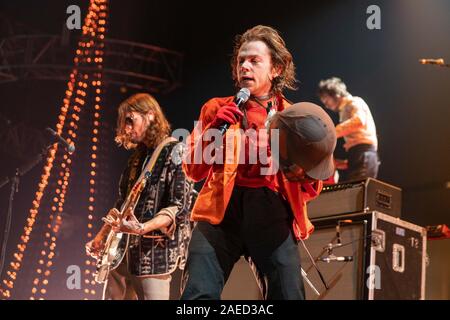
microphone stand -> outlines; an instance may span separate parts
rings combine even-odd
[[[317,296],[320,296],[320,293],[314,286],[307,276],[307,273],[303,270],[305,269],[301,268],[301,272],[302,276],[304,279],[308,284]]]
[[[8,240],[11,226],[13,208],[14,194],[18,192],[19,182],[20,184],[20,178],[27,173],[42,161],[47,154],[49,149],[53,146],[53,143],[43,149],[41,153],[36,156],[23,166],[18,168],[16,168],[14,176],[10,177],[6,177],[0,181],[0,189],[6,185],[11,181],[10,193],[7,212],[6,221],[3,238],[0,257],[0,277],[3,271]]]
[[[327,290],[329,289],[328,285],[323,276],[315,261],[307,247],[305,243],[301,238],[300,240],[312,264],[316,270],[322,283]],[[317,295],[320,296],[320,294],[318,291],[312,284],[307,277],[307,273],[301,267],[301,272],[303,277]]]

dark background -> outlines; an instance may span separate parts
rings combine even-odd
[[[450,178],[450,69],[417,63],[420,58],[443,58],[450,62],[450,2],[446,0],[344,1],[266,1],[250,2],[236,1],[211,2],[111,0],[107,37],[150,44],[184,53],[183,85],[168,95],[156,95],[174,128],[192,128],[202,104],[211,97],[232,95],[235,91],[231,79],[229,63],[234,36],[257,24],[271,25],[281,32],[296,62],[299,90],[286,93],[291,101],[309,101],[320,104],[315,93],[319,80],[332,76],[341,76],[352,94],[363,98],[370,107],[377,126],[381,165],[378,179],[403,188],[403,219],[422,226],[449,223],[450,201],[448,182]],[[47,126],[54,127],[66,86],[64,82],[21,80],[0,85],[0,114],[9,120],[9,125],[22,125],[25,130],[42,130]],[[69,4],[80,4],[83,18],[86,13],[87,1],[44,1],[0,2],[0,15],[23,25],[26,32],[60,34],[67,18],[66,9]],[[105,210],[114,202],[117,182],[128,154],[112,144],[117,105],[134,91],[121,92],[118,87],[109,86],[104,97],[103,125],[104,142],[102,170],[103,192],[101,202]],[[6,264],[10,261],[10,252],[17,242],[30,208],[42,168],[38,166],[21,179],[20,191],[15,198],[12,227]],[[82,260],[81,234],[72,230],[85,227],[76,223],[86,212],[68,203],[65,243],[60,245]],[[3,145],[1,149],[1,177],[12,174],[17,166],[26,162],[34,153],[26,145],[22,146],[19,155]],[[377,4],[381,9],[381,30],[370,30],[366,28],[367,6]],[[3,229],[8,201],[9,185],[0,190],[0,225]],[[17,280],[16,297],[28,299],[30,282]],[[59,296],[56,290],[48,294],[49,298],[79,298],[81,294],[68,291]],[[68,196],[74,199],[86,197],[75,183]],[[64,284],[64,267],[59,279],[53,282],[56,289]],[[340,142],[336,153],[337,157],[344,157]],[[27,252],[29,264],[33,264],[32,253]],[[73,30],[70,35],[77,38],[79,31]],[[61,266],[72,263],[62,258]],[[0,38],[9,36],[3,28]],[[74,157],[82,163],[82,154]],[[59,254],[64,256],[64,248]]]

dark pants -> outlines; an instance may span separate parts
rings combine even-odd
[[[373,145],[365,144],[361,144],[353,147],[348,150],[348,169],[343,172],[340,179],[342,182],[347,181],[359,180],[363,180],[370,177],[372,178],[376,178],[378,173],[379,164],[380,164],[377,151]]]
[[[219,300],[225,284],[235,264],[242,254],[250,262],[262,294],[265,299],[304,299],[305,295],[301,273],[299,252],[291,231],[292,215],[288,204],[276,193],[267,188],[249,188],[236,186],[234,190],[225,214],[224,220],[218,225],[212,225],[206,222],[198,222],[193,232],[189,247],[187,263],[183,278],[183,293],[180,299],[212,299]]]

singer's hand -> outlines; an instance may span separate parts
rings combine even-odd
[[[238,123],[242,116],[243,118],[243,113],[239,110],[236,104],[232,102],[232,103],[229,104],[221,107],[216,114],[216,115],[211,124],[211,127],[218,128],[223,124],[225,123],[229,123],[231,125]]]

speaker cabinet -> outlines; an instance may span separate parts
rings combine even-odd
[[[305,243],[322,275],[328,288],[323,284],[307,253],[300,243],[302,266],[312,284],[319,294],[305,281],[306,298],[312,300],[318,299],[349,300],[357,299],[380,300],[416,300],[425,298],[426,245],[426,229],[413,224],[376,211],[372,211],[313,220],[316,230]]]
[[[365,239],[367,235],[367,224],[363,221],[347,223],[342,223],[337,233],[336,227],[338,221],[333,220],[329,220],[317,226],[315,231],[305,243],[324,279],[328,287],[328,290],[321,280],[306,251],[300,242],[299,247],[302,267],[315,290],[304,280],[305,291],[307,300],[320,300],[324,299],[335,300],[349,300],[362,299],[364,291],[365,249]],[[335,256],[335,260],[327,262],[320,260]],[[338,259],[345,260],[350,260],[350,256],[352,261],[338,261]],[[336,246],[340,240],[342,246]],[[335,247],[329,250],[330,245]]]

